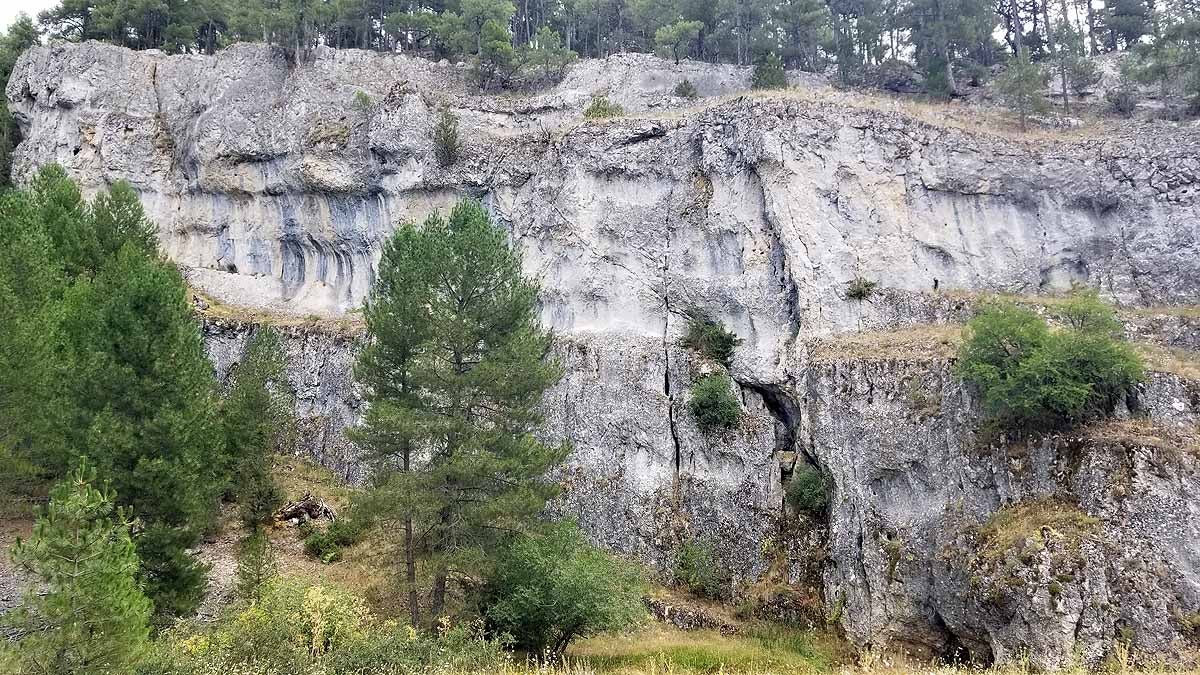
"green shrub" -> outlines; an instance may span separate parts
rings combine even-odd
[[[1066,62],[1067,75],[1070,89],[1077,95],[1082,95],[1100,81],[1102,75],[1092,59],[1080,56],[1071,56]]]
[[[690,539],[681,543],[676,553],[675,572],[675,582],[698,596],[714,599],[720,597],[722,582],[720,569],[716,563],[711,546],[696,539]]]
[[[440,166],[445,167],[453,165],[459,158],[461,147],[458,131],[458,118],[446,108],[442,108],[433,131],[433,141],[435,157]]]
[[[859,301],[866,300],[877,292],[877,282],[860,277],[856,277],[847,283],[846,295],[848,299]]]
[[[623,108],[618,104],[610,102],[606,96],[595,96],[584,112],[584,117],[588,119],[596,119],[616,117],[624,114]]]
[[[701,312],[691,312],[688,316],[688,330],[681,340],[680,344],[685,347],[691,349],[720,364],[728,367],[735,348],[744,342],[730,331],[720,322]]]
[[[783,89],[789,86],[781,58],[772,51],[754,67],[751,84],[753,89]]]
[[[730,391],[730,379],[727,375],[715,373],[701,378],[692,389],[688,405],[697,423],[703,431],[710,432],[721,429],[730,429],[736,427],[741,417],[741,409],[738,401]]]
[[[354,104],[357,109],[363,112],[369,111],[373,104],[372,96],[363,91],[359,90],[354,93]]]
[[[502,552],[486,585],[483,602],[486,617],[495,629],[513,637],[517,646],[532,654],[542,654],[557,660],[572,640],[601,632],[623,630],[639,622],[646,613],[641,599],[644,587],[637,568],[590,545],[573,522],[551,524],[539,535],[519,537]]]
[[[828,491],[824,476],[817,468],[807,464],[803,464],[796,467],[790,480],[785,489],[785,498],[792,509],[799,513],[804,513],[816,519],[824,515],[828,505]]]
[[[445,627],[435,636],[374,618],[361,598],[329,586],[299,584],[277,579],[266,584],[257,602],[236,604],[213,624],[180,624],[160,634],[152,653],[138,666],[137,675],[278,675],[282,673],[336,675],[446,673],[475,672],[500,672],[510,659],[501,642],[482,637],[482,625]]]
[[[1003,301],[989,304],[968,324],[967,337],[960,351],[956,370],[959,376],[979,389],[985,411],[1004,428],[1041,430],[1056,428],[1110,412],[1122,395],[1144,376],[1141,361],[1131,347],[1116,336],[1120,326],[1112,309],[1099,300],[1095,292],[1078,292],[1062,306],[1068,326],[1054,331],[1034,312]]]
[[[276,562],[269,538],[260,529],[252,532],[239,543],[236,559],[235,592],[238,597],[244,599],[258,599],[265,585],[276,575]]]
[[[332,522],[323,530],[314,529],[304,538],[304,549],[307,554],[326,563],[333,562],[340,559],[343,549],[357,542],[367,528],[362,520],[342,517]]]
[[[698,98],[699,94],[695,86],[690,80],[684,79],[677,84],[673,91],[673,95],[677,97],[691,99]]]

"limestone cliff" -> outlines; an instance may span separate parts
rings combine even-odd
[[[89,43],[35,48],[21,58],[6,91],[25,138],[15,156],[17,179],[54,160],[92,191],[120,178],[132,182],[159,228],[163,246],[197,288],[226,303],[294,316],[350,314],[366,294],[382,241],[399,219],[418,219],[465,193],[480,196],[524,252],[527,271],[543,282],[543,321],[558,332],[566,377],[546,399],[551,434],[572,441],[574,454],[554,478],[565,488],[556,510],[578,517],[596,541],[665,568],[678,541],[693,536],[712,542],[736,585],[759,579],[781,542],[782,482],[795,460],[815,463],[833,481],[826,561],[819,580],[832,613],[856,643],[1005,660],[1026,649],[1047,666],[1063,663],[1078,644],[1091,662],[1105,657],[1119,637],[1150,653],[1175,655],[1184,651],[1184,617],[1200,609],[1194,457],[1200,385],[1165,366],[1128,403],[1159,435],[1119,433],[1054,439],[1027,449],[978,449],[976,405],[949,373],[953,329],[877,333],[907,326],[953,324],[965,318],[976,292],[1046,293],[1088,283],[1129,308],[1195,303],[1200,289],[1200,129],[1162,124],[1023,141],[932,119],[932,112],[833,93],[817,83],[774,96],[747,95],[748,70],[627,55],[580,63],[557,88],[524,97],[474,97],[457,67],[396,55],[329,50],[298,70],[263,45],[236,45],[212,57],[172,56]],[[286,340],[309,452],[353,480],[363,476],[343,431],[361,412],[349,372],[355,336],[293,323]],[[747,413],[741,429],[719,437],[702,435],[686,412],[688,386],[708,366],[675,344],[690,308],[708,309],[745,339],[730,369]],[[1086,537],[1040,537],[1063,551],[1034,551],[1009,569],[984,553],[1011,504],[1051,498],[1098,519]],[[1169,347],[1196,349],[1200,332],[1188,312],[1129,311],[1130,334]],[[433,160],[430,128],[443,106],[460,116],[466,148],[453,167]],[[238,358],[251,326],[212,318],[204,329],[219,374]],[[607,94],[630,114],[607,122],[580,119],[591,94]],[[862,302],[845,297],[846,284],[857,277],[877,282],[885,291]],[[685,76],[706,97],[692,104],[667,94]],[[1153,594],[1129,587],[1155,581]]]

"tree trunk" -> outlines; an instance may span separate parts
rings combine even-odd
[[[1048,10],[1049,0],[1043,0],[1042,5],[1043,18],[1046,31],[1046,43],[1052,59],[1058,62],[1060,72],[1061,92],[1063,99],[1064,114],[1070,114],[1067,83],[1065,50],[1061,50],[1060,46],[1056,44],[1051,26]]]
[[[1092,0],[1086,0],[1086,10],[1088,27],[1089,49],[1091,55],[1094,56],[1098,54],[1098,51],[1095,34],[1095,23],[1094,10]]]
[[[948,93],[950,97],[958,96],[958,92],[954,76],[948,36],[946,26],[946,21],[944,4],[945,0],[939,0],[936,5],[938,14],[939,32],[939,48],[942,58],[945,63],[945,70],[947,81]]]
[[[435,627],[440,618],[445,606],[445,601],[448,579],[448,570],[445,564],[439,564],[435,577],[431,595],[430,611],[431,621]]]
[[[1022,51],[1022,37],[1023,27],[1020,18],[1019,8],[1016,0],[1011,0],[1012,16],[1012,21],[1014,36],[1014,43],[1016,55],[1019,59]]]
[[[405,517],[404,528],[404,537],[407,592],[411,626],[415,629],[421,626],[419,605],[417,589],[415,551],[415,544],[413,532],[413,521],[411,517]]]

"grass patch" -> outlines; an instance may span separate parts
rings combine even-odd
[[[811,358],[814,363],[841,361],[849,359],[866,360],[885,360],[900,359],[924,362],[944,360],[955,356],[962,339],[962,325],[924,325],[894,330],[857,333],[811,339],[808,343]]]
[[[680,631],[658,626],[627,635],[601,636],[582,641],[568,651],[568,661],[577,666],[600,672],[635,673],[809,673],[830,672],[842,653],[832,639],[813,633],[777,627],[750,626],[741,635],[723,635],[713,630]]]
[[[1200,354],[1183,349],[1166,347],[1141,343],[1134,346],[1142,357],[1146,365],[1147,370],[1174,374],[1186,379],[1200,381]]]
[[[1040,499],[1020,503],[1000,509],[979,527],[980,544],[979,556],[985,560],[997,561],[1014,551],[1024,550],[1026,542],[1031,541],[1044,546],[1044,532],[1059,536],[1069,547],[1077,549],[1080,543],[1094,534],[1100,522],[1076,506],[1052,499]]]

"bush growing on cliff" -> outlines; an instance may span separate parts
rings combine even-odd
[[[711,546],[694,538],[682,542],[676,552],[675,571],[675,583],[702,597],[716,599],[721,595],[722,578],[720,569],[715,560]]]
[[[433,140],[435,157],[439,165],[443,167],[451,166],[458,160],[461,148],[458,130],[458,118],[447,108],[443,108],[440,112],[433,131]]]
[[[542,533],[519,537],[502,552],[494,570],[488,577],[483,599],[484,614],[496,630],[513,637],[517,648],[558,660],[572,640],[602,632],[623,630],[637,623],[646,613],[641,599],[645,584],[633,566],[590,545],[573,522],[548,524]]]
[[[859,301],[868,299],[877,292],[878,283],[874,281],[861,277],[856,277],[847,283],[846,295],[847,299]]]
[[[604,96],[594,96],[589,105],[584,111],[584,117],[588,119],[599,119],[615,117],[624,114],[624,109],[619,104],[611,102]]]
[[[696,99],[699,95],[698,91],[694,84],[688,79],[683,79],[674,88],[672,94],[677,97],[689,99]]]
[[[731,383],[729,377],[722,373],[714,373],[702,377],[692,388],[688,402],[689,408],[699,427],[707,433],[736,427],[741,417],[741,406],[730,390]]]
[[[777,54],[771,52],[755,65],[750,86],[754,89],[787,89],[788,83],[782,60]]]
[[[730,363],[734,351],[743,341],[725,327],[721,322],[702,312],[694,311],[688,314],[687,332],[680,341],[680,345],[697,352],[717,363],[727,367]]]
[[[820,518],[828,506],[828,489],[823,475],[818,469],[806,463],[797,465],[794,470],[790,481],[785,488],[785,496],[789,505],[796,512],[806,514],[813,518]]]
[[[1099,300],[1094,291],[1078,292],[1062,306],[1068,326],[1053,330],[1036,313],[1007,302],[993,302],[968,324],[966,340],[961,348],[956,370],[960,377],[979,388],[985,411],[1003,426],[1013,429],[1047,429],[1064,426],[1110,412],[1127,390],[1144,377],[1142,363],[1132,348],[1118,337],[1120,326],[1112,309]]]

